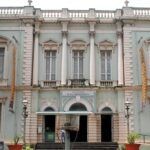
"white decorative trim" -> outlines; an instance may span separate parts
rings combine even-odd
[[[69,43],[71,50],[86,50],[87,48],[87,43],[85,41],[81,40],[75,40],[71,42],[70,41],[70,45]]]
[[[104,103],[102,103],[98,109],[98,112],[102,112],[102,111],[105,107],[109,107],[112,111],[114,113],[116,113],[116,109],[113,104],[107,101]]]
[[[73,99],[68,102],[67,103],[64,108],[64,111],[69,111],[70,108],[73,104],[80,103],[84,105],[86,107],[87,111],[91,112],[92,111],[92,107],[89,102],[86,101],[81,99],[81,97],[79,102],[78,99]]]
[[[43,51],[49,50],[53,50],[57,51],[59,48],[60,44],[52,40],[47,40],[49,41],[44,42],[41,44],[43,49],[45,50]]]
[[[100,42],[99,41],[98,46],[99,50],[112,50],[113,52],[114,47],[113,43],[107,40],[105,40]]]

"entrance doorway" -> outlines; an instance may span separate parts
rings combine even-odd
[[[80,117],[79,131],[78,132],[76,131],[71,131],[70,136],[71,143],[72,142],[87,142],[87,116],[80,116]]]
[[[72,142],[87,142],[87,116],[83,116],[85,115],[81,116],[80,117],[79,125],[79,129],[78,133],[77,131],[71,131],[70,136],[71,143]],[[77,103],[73,104],[70,108],[69,111],[87,111],[86,107],[81,103]]]
[[[108,115],[104,114],[105,115],[101,115],[101,141],[104,142],[112,142],[112,115]]]
[[[55,115],[46,115],[44,118],[45,131],[44,134],[45,142],[55,142],[55,117],[56,119]],[[53,108],[49,107],[48,107],[43,111],[54,111]]]
[[[47,115],[49,116],[45,116],[45,142],[54,142],[55,140],[55,116],[53,115]]]

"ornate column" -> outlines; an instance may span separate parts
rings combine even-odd
[[[34,47],[34,54],[33,69],[33,85],[36,85],[37,87],[38,83],[38,53],[39,43],[38,45],[39,41],[39,24],[35,24],[35,32]]]
[[[91,85],[95,85],[95,47],[94,49],[95,45],[94,41],[95,31],[94,30],[95,22],[91,22],[89,23],[90,25],[90,33],[89,31],[90,35],[90,83]]]
[[[122,47],[123,49],[122,40],[122,29],[121,24],[119,21],[117,24],[117,33],[118,47],[118,85],[121,85],[119,86],[123,85],[123,52]]]
[[[62,63],[61,68],[61,85],[65,85],[66,84],[67,74],[67,28],[68,22],[62,22],[62,61],[61,65]]]

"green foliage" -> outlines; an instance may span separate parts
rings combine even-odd
[[[126,150],[125,145],[123,144],[119,146],[119,150]]]
[[[32,150],[34,149],[29,146],[26,146],[26,150]]]
[[[130,132],[127,138],[129,144],[134,144],[136,142],[134,141],[140,138],[140,135],[139,134],[135,132],[131,132],[131,134]]]
[[[19,141],[21,137],[17,135],[14,137],[14,143],[15,145],[18,144]]]

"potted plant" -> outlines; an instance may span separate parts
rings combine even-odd
[[[14,144],[9,144],[8,146],[9,150],[22,150],[22,146],[23,145],[19,144],[18,143],[20,139],[20,136],[15,136],[13,140],[14,142]]]
[[[132,133],[129,133],[128,137],[127,135],[128,144],[126,144],[126,150],[139,150],[140,144],[136,144],[135,141],[140,138],[140,135],[139,134],[135,132],[130,132]]]

